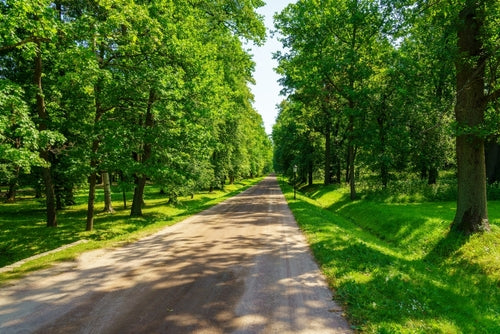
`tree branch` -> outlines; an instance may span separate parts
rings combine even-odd
[[[28,43],[32,43],[47,42],[49,41],[49,39],[40,37],[32,36],[21,41],[11,45],[0,46],[0,52],[3,52],[10,51],[22,45],[24,45]]]

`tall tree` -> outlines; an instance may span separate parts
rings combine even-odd
[[[51,129],[51,118],[47,108],[43,82],[44,70],[44,62],[47,50],[54,45],[57,36],[58,28],[57,14],[49,1],[27,2],[14,0],[2,2],[1,7],[3,15],[6,19],[0,29],[0,36],[2,43],[0,49],[1,53],[22,51],[16,55],[21,59],[32,61],[31,85],[33,94],[31,98],[35,101],[33,108],[40,136],[39,149],[39,154],[44,163],[41,169],[45,187],[47,222],[47,227],[57,227],[56,201],[52,171],[52,149],[54,144],[63,138],[59,133]]]
[[[458,192],[457,211],[453,224],[454,228],[467,233],[489,230],[486,191],[486,175],[484,146],[485,140],[480,128],[485,126],[485,114],[488,103],[500,97],[500,90],[497,86],[497,73],[491,73],[490,81],[486,86],[486,67],[489,60],[494,61],[497,69],[498,59],[490,59],[498,56],[498,45],[488,49],[488,40],[487,31],[488,19],[498,22],[493,15],[499,14],[497,1],[483,1],[465,0],[459,10],[457,24],[457,47],[458,55],[455,61],[457,75],[456,82],[456,95],[455,116],[459,130],[456,141],[458,180]],[[492,37],[498,42],[498,29]]]

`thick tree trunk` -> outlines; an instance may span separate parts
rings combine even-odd
[[[459,15],[462,22],[458,29],[458,48],[462,58],[456,61],[457,79],[456,83],[457,97],[455,109],[455,115],[459,128],[465,129],[464,133],[457,136],[456,145],[458,176],[458,190],[457,209],[453,224],[453,228],[467,234],[489,230],[486,191],[486,177],[484,147],[484,140],[473,131],[484,122],[484,114],[486,106],[486,99],[484,95],[484,87],[485,61],[480,37],[484,16],[484,5],[478,6],[476,1],[468,0]]]
[[[112,204],[111,193],[111,186],[110,177],[108,172],[102,172],[102,176],[103,180],[105,205],[103,211],[104,212],[110,213],[114,213],[115,211]]]
[[[430,185],[434,185],[437,183],[437,179],[439,174],[438,168],[433,166],[429,168],[428,179],[428,184]]]
[[[133,217],[138,217],[142,216],[142,208],[144,195],[144,191],[147,179],[146,176],[141,176],[136,179],[136,186],[135,186],[133,199],[130,216]]]
[[[46,111],[43,89],[42,88],[42,64],[41,41],[36,43],[35,67],[34,76],[34,83],[37,89],[36,100],[36,104],[39,121],[39,130],[42,131],[47,130],[48,115]],[[57,227],[57,219],[56,202],[54,186],[50,167],[44,167],[42,170],[42,176],[45,186],[46,201],[47,227]],[[49,148],[45,147],[40,150],[40,157],[48,163],[50,164],[50,155]]]

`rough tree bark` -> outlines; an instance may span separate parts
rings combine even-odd
[[[452,228],[467,234],[483,231],[490,229],[488,219],[486,189],[486,178],[484,144],[484,139],[473,131],[484,122],[484,115],[487,102],[484,91],[485,63],[486,57],[483,51],[483,45],[480,37],[484,19],[484,1],[467,0],[459,15],[460,23],[458,27],[458,50],[460,54],[455,64],[457,74],[456,83],[457,97],[455,109],[455,115],[459,127],[464,129],[463,133],[459,133],[456,139],[456,145],[458,176],[458,190],[457,209]]]
[[[354,144],[353,131],[354,133],[354,116],[349,116],[348,137],[349,135],[348,142],[348,159],[347,163],[349,167],[348,168],[348,181],[350,188],[350,200],[356,200],[357,196],[355,185],[355,160],[356,150]]]
[[[111,193],[111,186],[110,177],[108,172],[102,172],[102,176],[103,180],[105,205],[103,211],[103,212],[110,213],[114,213],[115,211],[112,204]]]
[[[147,181],[147,176],[143,173],[142,175],[136,176],[136,183],[131,210],[131,217],[137,217],[142,216],[142,210],[144,189]],[[149,129],[153,127],[154,121],[152,110],[155,99],[155,94],[152,88],[150,91],[147,108],[146,115],[145,127]],[[152,149],[152,144],[147,140],[145,140],[143,152],[141,160],[143,164],[151,157]]]
[[[331,170],[332,161],[331,146],[331,125],[329,121],[327,121],[325,128],[325,142],[324,173],[324,184],[327,185],[331,184],[332,179]]]
[[[86,227],[86,231],[90,231],[93,229],[94,217],[95,200],[95,196],[97,177],[97,171],[98,161],[96,155],[99,149],[100,145],[100,141],[98,137],[95,137],[92,143],[92,155],[90,165],[92,171],[89,180],[89,190],[87,212]],[[98,124],[106,110],[102,106],[100,102],[100,87],[97,83],[94,88],[96,96],[95,97],[95,108],[96,112],[94,122],[94,127]]]
[[[42,178],[45,184],[46,206],[47,222],[46,227],[57,227],[57,217],[55,191],[50,165],[50,151],[48,147],[44,147],[40,149],[40,156],[49,166],[42,168]],[[42,62],[41,41],[37,41],[36,44],[35,65],[34,78],[34,83],[37,89],[36,98],[36,107],[39,120],[39,130],[43,131],[48,129],[48,116],[45,105],[45,102],[42,84],[42,77],[43,69]]]

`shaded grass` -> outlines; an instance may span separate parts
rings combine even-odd
[[[104,196],[102,189],[98,189],[96,200],[96,212],[93,231],[85,232],[86,222],[86,207],[87,195],[83,190],[75,196],[76,204],[58,212],[58,228],[46,228],[44,203],[36,199],[25,197],[12,204],[0,203],[0,268],[38,254],[52,250],[79,240],[88,240],[88,242],[29,262],[8,272],[0,273],[0,283],[12,278],[17,278],[30,271],[49,266],[54,261],[71,259],[83,251],[104,247],[108,247],[137,240],[142,237],[174,224],[193,214],[200,212],[242,191],[259,182],[262,178],[257,179],[245,180],[226,186],[224,191],[203,192],[191,197],[179,197],[179,201],[175,204],[168,204],[168,196],[159,194],[159,189],[152,186],[147,187],[145,193],[145,205],[143,209],[143,217],[137,218],[130,218],[130,201],[127,209],[123,208],[121,193],[113,193],[113,203],[116,211],[113,215],[100,212]],[[132,199],[132,193],[127,193],[128,201]]]
[[[468,238],[448,231],[454,214],[455,202],[400,203],[371,200],[349,201],[347,189],[337,186],[316,186],[306,189],[309,197],[299,195],[298,200],[293,201],[293,189],[286,184],[281,182],[289,204],[301,228],[305,232],[315,255],[336,294],[335,298],[346,307],[347,313],[353,327],[367,333],[500,333],[500,201],[489,202],[489,208],[492,232]]]

